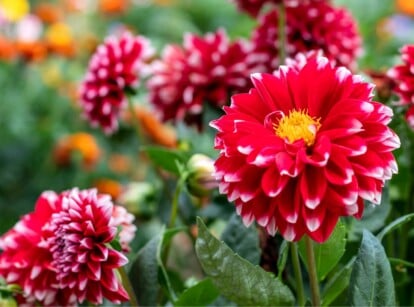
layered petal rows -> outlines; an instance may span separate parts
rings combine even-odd
[[[339,65],[354,69],[357,56],[361,53],[361,38],[359,35],[357,25],[349,12],[343,8],[336,8],[326,1],[304,1],[296,6],[290,7],[286,7],[286,32],[287,36],[286,51],[288,56],[292,57],[298,53],[314,50],[321,50],[326,57]],[[252,39],[257,53],[267,55],[262,58],[267,66],[268,72],[271,72],[279,66],[279,37],[278,32],[279,14],[277,10],[273,9],[264,15],[260,16],[259,23],[253,34]]]
[[[248,76],[253,72],[265,70],[258,63],[257,55],[253,54],[251,45],[241,40],[230,42],[224,29],[213,33],[209,33],[202,37],[191,34],[187,34],[184,38],[184,46],[169,45],[165,48],[161,59],[153,63],[152,76],[148,82],[150,94],[150,100],[159,111],[163,119],[176,121],[183,120],[189,124],[196,124],[200,129],[203,109],[203,103],[207,102],[216,107],[222,107],[226,102],[230,94],[244,91],[251,86]]]
[[[399,104],[408,106],[408,109],[406,113],[406,119],[410,127],[414,130],[414,45],[405,45],[401,50],[401,57],[403,61],[403,64],[397,65],[388,71],[388,76],[391,77],[396,84],[393,89],[395,93],[399,96]]]
[[[85,116],[93,126],[99,126],[107,133],[113,133],[118,127],[118,119],[121,109],[127,105],[125,91],[138,85],[140,74],[145,73],[145,62],[153,54],[153,50],[150,45],[148,40],[141,36],[134,36],[126,31],[121,37],[108,37],[103,44],[99,46],[91,58],[89,63],[87,72],[85,76],[80,89],[81,103]]]
[[[362,217],[365,200],[379,205],[384,182],[397,172],[397,165],[391,151],[400,146],[399,137],[387,126],[392,116],[392,109],[372,100],[372,86],[343,67],[335,68],[326,57],[318,57],[314,54],[305,61],[297,62],[291,66],[282,66],[273,74],[252,74],[254,88],[248,93],[233,95],[230,107],[224,107],[225,115],[210,124],[218,130],[215,140],[215,148],[221,152],[215,163],[217,178],[220,182],[220,192],[226,194],[229,200],[235,202],[236,208],[247,226],[255,220],[272,235],[279,231],[286,240],[297,241],[305,234],[320,243],[327,240],[341,216]]]
[[[23,299],[26,303],[33,304],[38,302],[44,305],[75,305],[86,300],[93,304],[102,304],[104,298],[116,303],[128,300],[128,295],[117,276],[115,271],[127,263],[127,259],[124,255],[110,247],[109,243],[114,240],[117,231],[112,218],[114,207],[109,196],[97,194],[97,190],[83,190],[74,189],[58,194],[51,192],[45,192],[39,197],[34,211],[25,216],[17,223],[13,229],[1,237],[0,242],[0,276],[4,277],[8,283],[15,283],[20,285],[25,295]]]

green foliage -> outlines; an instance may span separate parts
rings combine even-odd
[[[197,220],[199,234],[196,243],[196,250],[198,258],[205,272],[212,280],[222,295],[240,305],[249,306],[281,306],[292,305],[294,301],[294,297],[288,287],[279,280],[259,267],[255,266],[234,253],[230,248],[210,234],[210,232],[199,217]]]
[[[158,264],[156,256],[162,234],[159,234],[146,244],[138,253],[132,264],[132,266],[129,272],[129,277],[138,301],[142,306],[152,306],[157,305],[157,303],[161,288],[158,281]]]
[[[186,162],[186,156],[184,153],[177,150],[167,149],[163,147],[155,146],[147,146],[142,149],[148,156],[151,160],[154,165],[163,169],[178,176],[180,175],[180,170],[178,166],[180,163],[183,164]]]
[[[391,271],[390,265],[386,256],[384,249],[379,240],[368,231],[364,231],[361,245],[353,267],[350,279],[349,296],[351,306],[396,306],[395,293],[393,277]]]
[[[225,229],[222,234],[221,238],[224,242],[229,247],[236,253],[241,257],[247,260],[253,264],[259,264],[260,257],[260,253],[258,233],[255,227],[251,226],[250,228],[245,227],[240,217],[234,213],[229,220]]]
[[[330,237],[325,243],[319,244],[314,243],[314,248],[316,267],[318,279],[320,281],[324,280],[327,275],[338,263],[343,255],[345,251],[346,239],[346,228],[343,223],[339,222]],[[306,248],[304,238],[299,243],[299,250],[300,256],[304,259],[304,263],[307,264]]]
[[[393,230],[400,227],[405,224],[411,221],[414,217],[414,213],[413,213],[402,216],[390,223],[385,227],[382,230],[377,236],[378,240],[382,240],[384,236]]]
[[[344,292],[344,290],[348,288],[353,264],[356,258],[352,258],[350,262],[345,265],[332,276],[323,287],[322,296],[322,306],[329,306],[340,294]]]
[[[219,292],[210,279],[206,278],[195,285],[191,287],[184,291],[174,304],[174,306],[205,306],[209,304],[215,300],[219,296]]]

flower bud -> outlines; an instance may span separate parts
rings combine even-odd
[[[207,196],[210,192],[210,191],[218,186],[218,183],[213,175],[215,170],[214,164],[214,160],[202,154],[194,154],[187,163],[187,167],[188,173],[186,180],[186,185],[189,192],[194,196],[200,197]]]

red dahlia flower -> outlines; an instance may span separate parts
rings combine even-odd
[[[93,304],[102,304],[104,298],[116,303],[128,300],[128,295],[116,276],[115,270],[127,262],[124,255],[107,246],[115,237],[117,229],[112,223],[113,205],[108,195],[98,195],[96,190],[81,190],[73,189],[59,194],[52,192],[44,192],[39,198],[36,204],[35,211],[23,217],[14,228],[0,238],[0,247],[3,251],[0,255],[0,276],[4,277],[8,283],[15,283],[20,285],[25,295],[24,300],[28,304],[57,305],[66,306],[81,303],[86,299]]]
[[[217,178],[220,182],[219,188],[235,205],[245,224],[249,225],[255,220],[272,235],[278,230],[287,241],[298,241],[305,233],[319,243],[328,239],[340,216],[353,216],[361,218],[364,207],[364,199],[379,205],[383,185],[397,170],[397,165],[391,151],[400,146],[399,137],[386,126],[391,120],[392,110],[385,105],[372,101],[372,86],[362,81],[360,77],[352,74],[344,67],[336,68],[324,57],[311,57],[307,62],[288,67],[282,66],[273,74],[252,74],[254,88],[248,93],[233,95],[230,107],[224,107],[225,115],[210,124],[218,130],[214,146],[221,151],[215,163]]]
[[[63,193],[60,200],[62,208],[59,212],[53,214],[48,229],[47,242],[53,257],[52,266],[56,269],[59,287],[82,303],[85,299],[92,304],[102,304],[104,297],[115,303],[128,300],[128,295],[116,275],[115,270],[128,262],[127,258],[119,252],[107,246],[115,237],[117,229],[111,225],[111,218],[113,211],[113,205],[109,195],[98,195],[96,190],[81,190],[74,189]]]
[[[357,25],[351,15],[344,8],[335,8],[330,4],[323,1],[311,1],[302,3],[295,7],[286,7],[286,23],[287,41],[286,52],[289,57],[294,57],[297,53],[313,50],[322,50],[324,55],[339,65],[354,69],[356,57],[361,53],[361,39],[358,33]],[[263,59],[268,68],[268,73],[277,68],[279,64],[279,48],[278,43],[279,39],[278,30],[279,16],[277,10],[272,10],[260,18],[259,25],[254,31],[252,39],[256,52],[267,54]]]
[[[406,114],[406,118],[408,123],[413,130],[414,128],[414,45],[405,45],[401,50],[403,64],[394,67],[388,71],[388,76],[391,77],[396,84],[393,89],[395,93],[399,96],[400,101],[399,102],[400,105],[408,105],[409,109]]]
[[[112,133],[117,129],[120,110],[126,106],[127,102],[124,90],[138,86],[138,74],[143,72],[145,66],[143,62],[152,54],[152,50],[147,39],[141,36],[134,36],[126,32],[120,38],[112,37],[107,38],[104,44],[100,45],[95,53],[90,60],[87,73],[80,88],[81,102],[86,118],[90,121],[93,126],[101,126],[106,133]]]
[[[164,120],[184,120],[189,124],[196,123],[201,129],[201,120],[204,102],[208,102],[217,108],[224,105],[228,99],[229,94],[246,90],[251,86],[248,77],[252,72],[263,71],[263,67],[257,65],[257,56],[251,53],[251,47],[247,42],[240,40],[230,43],[225,30],[220,30],[215,33],[209,33],[202,37],[191,34],[186,35],[184,39],[184,46],[168,45],[163,52],[162,59],[154,63],[151,79],[147,82],[150,92],[150,100],[160,112]]]
[[[15,226],[0,238],[0,276],[4,278],[7,283],[14,283],[20,285],[25,296],[23,300],[27,303],[34,305],[36,301],[40,302],[44,305],[67,305],[68,302],[65,297],[57,294],[59,290],[53,286],[56,284],[56,274],[51,264],[53,259],[48,247],[45,243],[42,234],[42,228],[48,226],[52,213],[60,209],[60,204],[57,195],[52,192],[44,192],[39,198],[36,203],[34,212],[25,215],[21,219]]]

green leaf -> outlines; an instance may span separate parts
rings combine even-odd
[[[132,264],[132,266],[128,274],[138,301],[140,305],[149,306],[153,306],[157,305],[157,299],[161,288],[158,281],[158,265],[156,257],[159,244],[161,240],[161,234],[155,237],[146,244],[138,253]]]
[[[261,268],[252,264],[234,253],[230,248],[210,234],[210,233],[200,218],[197,218],[198,231],[198,237],[196,241],[196,250],[197,256],[206,274],[210,277],[221,294],[228,299],[240,305],[247,306],[281,306],[292,305],[294,301],[293,295],[288,287],[270,273],[266,272]]]
[[[324,280],[327,275],[337,264],[343,255],[345,251],[346,239],[346,229],[345,225],[340,221],[335,228],[329,239],[325,243],[319,244],[314,243],[314,248],[316,267],[318,279],[320,281]],[[307,261],[306,248],[304,238],[299,243],[299,252],[301,257],[304,261],[305,265],[307,265]]]
[[[279,249],[279,255],[277,263],[278,273],[278,278],[280,279],[285,268],[287,260],[289,250],[289,246],[287,241],[284,240],[281,245]]]
[[[334,275],[330,278],[324,287],[322,293],[322,306],[328,306],[348,287],[354,261],[355,261],[355,256],[343,267]]]
[[[186,159],[186,155],[182,152],[175,150],[168,149],[163,147],[155,146],[147,146],[142,149],[148,156],[155,165],[165,170],[178,176],[181,173],[176,163],[185,163]]]
[[[256,228],[251,226],[247,228],[243,223],[241,219],[238,215],[234,213],[231,217],[226,227],[221,236],[221,239],[236,253],[243,258],[254,264],[259,264],[260,258],[260,253],[259,240],[258,233]]]
[[[353,306],[396,306],[395,293],[393,277],[390,266],[383,247],[378,239],[368,231],[364,230],[362,241],[351,275],[349,293],[350,304]]]
[[[156,257],[157,263],[161,271],[161,280],[163,284],[167,289],[170,299],[174,301],[176,300],[176,295],[168,274],[166,267],[164,265],[163,258],[167,262],[166,255],[168,252],[172,238],[178,233],[186,229],[182,227],[180,228],[175,228],[169,229],[163,232],[161,239],[159,242],[158,247],[156,253]]]
[[[395,220],[386,226],[381,232],[377,234],[377,238],[381,241],[386,234],[393,230],[410,221],[414,218],[414,213],[412,213],[403,216]]]
[[[174,306],[205,306],[213,302],[218,296],[219,292],[210,279],[206,278],[195,285],[185,290],[174,304]]]

